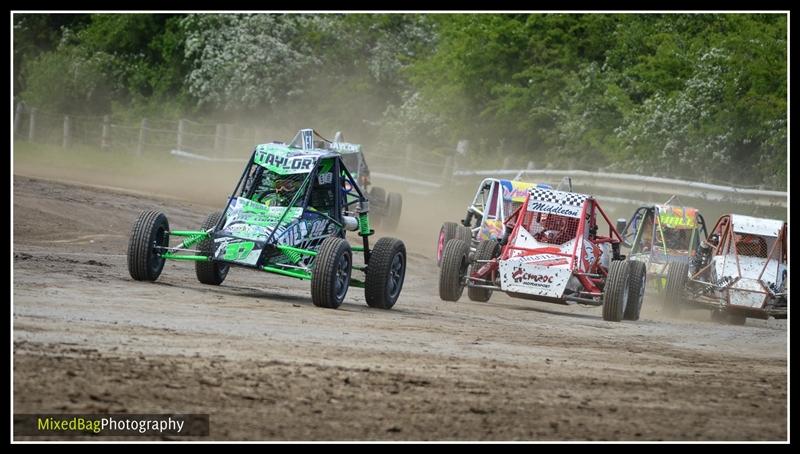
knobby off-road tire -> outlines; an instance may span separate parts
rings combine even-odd
[[[607,321],[614,321],[618,322],[622,320],[628,300],[629,294],[629,260],[622,260],[620,261],[612,261],[609,270],[604,289],[602,312],[603,319]]]
[[[456,234],[454,238],[459,239],[465,242],[469,248],[472,246],[472,231],[469,227],[459,224],[458,223],[458,228]]]
[[[639,320],[644,297],[646,289],[646,266],[644,262],[632,260],[629,263],[629,291],[628,300],[623,317],[626,320]]]
[[[341,305],[349,287],[352,264],[352,251],[348,241],[338,237],[329,237],[323,241],[318,251],[312,272],[311,287],[312,301],[315,306],[335,309]]]
[[[490,260],[498,256],[500,252],[500,247],[498,242],[494,240],[482,240],[478,246],[475,255],[475,260],[470,269],[470,274],[477,272],[486,263],[481,263],[476,260]],[[468,296],[470,300],[480,302],[488,302],[494,290],[489,289],[468,287]]]
[[[463,277],[466,275],[469,264],[469,245],[460,239],[451,239],[445,246],[440,272],[439,287],[440,299],[447,301],[458,301],[462,294],[464,286]]]
[[[390,231],[396,230],[399,224],[402,211],[402,198],[400,194],[391,192],[388,195],[386,203],[386,209],[385,228]]]
[[[129,272],[132,278],[138,281],[155,281],[162,272],[165,260],[156,250],[154,246],[169,246],[169,225],[166,215],[158,211],[143,211],[133,225],[127,250]]]
[[[440,229],[437,244],[437,266],[441,266],[442,259],[445,245],[452,239],[460,239],[469,245],[471,242],[471,231],[469,228],[454,222],[445,222]]]
[[[663,306],[666,313],[675,316],[679,314],[685,298],[685,288],[688,278],[689,264],[684,262],[673,262],[668,264],[667,269],[667,280],[664,295]]]
[[[225,279],[228,273],[230,266],[224,263],[211,261],[207,261],[203,262],[197,261],[195,265],[196,276],[199,282],[209,285],[220,285]],[[208,215],[206,219],[200,229],[205,231],[216,226],[222,217],[222,212],[218,211]],[[198,249],[204,255],[211,257],[214,255],[214,242],[212,238],[207,238],[198,243]]]
[[[365,296],[367,304],[371,307],[383,309],[391,309],[399,297],[403,285],[406,267],[406,249],[404,243],[398,239],[385,237],[378,240],[372,248],[366,274],[365,289]]]
[[[387,198],[386,195],[386,191],[381,187],[372,187],[368,194],[368,200],[382,206],[386,203]]]
[[[367,197],[370,203],[371,215],[370,220],[373,227],[376,228],[382,227],[386,219],[387,213],[386,211],[387,207],[387,199],[385,190],[380,187],[372,187],[367,195]]]

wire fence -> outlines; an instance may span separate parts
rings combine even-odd
[[[36,143],[56,145],[68,149],[77,146],[99,147],[107,151],[141,154],[171,154],[183,157],[194,157],[198,159],[228,161],[232,159],[247,159],[256,145],[274,140],[276,132],[267,128],[248,127],[227,123],[203,123],[188,119],[170,120],[144,118],[135,122],[116,120],[109,116],[89,116],[67,115],[46,111],[18,103],[14,119],[14,139]],[[454,171],[452,158],[426,155],[420,160],[419,151],[407,145],[401,152],[371,150],[367,152],[370,169],[375,172],[394,175],[400,175],[422,181],[439,181],[443,178],[449,179]]]
[[[203,123],[187,119],[169,120],[143,118],[136,122],[116,121],[109,116],[89,116],[65,115],[41,110],[18,103],[14,118],[14,139],[38,143],[56,144],[66,149],[79,145],[99,147],[104,150],[137,154],[170,154],[181,157],[223,162],[247,159],[256,145],[273,140],[275,131],[267,128],[249,127],[226,123]],[[384,178],[415,186],[421,186],[429,189],[474,184],[475,179],[489,176],[512,179],[521,177],[537,182],[555,180],[569,176],[590,187],[618,192],[626,200],[633,196],[646,192],[668,195],[675,194],[715,201],[725,200],[764,206],[787,206],[786,192],[776,191],[759,191],[746,188],[632,175],[569,170],[534,169],[534,162],[519,162],[508,156],[504,157],[500,169],[480,170],[468,169],[454,146],[452,153],[435,154],[408,144],[400,145],[396,144],[365,152],[371,172]]]
[[[19,103],[15,111],[14,122],[14,140],[22,140],[34,143],[58,145],[66,149],[81,145],[97,147],[110,151],[141,154],[146,153],[168,153],[172,150],[184,150],[210,157],[247,157],[256,144],[265,142],[268,131],[263,128],[246,128],[233,124],[213,124],[196,122],[188,119],[168,120],[143,118],[137,122],[118,121],[108,116],[90,116],[66,115],[42,110]]]

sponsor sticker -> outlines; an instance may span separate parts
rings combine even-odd
[[[567,206],[550,202],[547,202],[531,199],[530,198],[527,211],[545,213],[550,213],[569,217],[578,218],[580,214],[580,207]]]
[[[307,173],[311,171],[318,157],[305,154],[296,156],[292,156],[288,154],[284,154],[271,151],[257,150],[254,160],[255,163],[279,174],[288,174]]]
[[[502,290],[558,298],[562,297],[568,280],[572,272],[567,268],[557,268],[530,263],[526,263],[517,259],[500,261],[501,286]]]
[[[330,144],[330,148],[336,151],[345,152],[356,152],[360,151],[361,145],[343,142],[337,143],[335,142]]]

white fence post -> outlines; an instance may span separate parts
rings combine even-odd
[[[71,123],[69,115],[64,115],[63,130],[62,145],[63,149],[68,149],[71,144]]]
[[[454,169],[453,167],[454,159],[452,156],[448,156],[445,161],[442,172],[441,179],[444,185],[449,185],[453,177]]]
[[[219,156],[222,152],[224,141],[224,124],[217,124],[216,126],[214,146],[214,151],[216,156]]]
[[[147,118],[142,118],[140,126],[139,136],[137,146],[137,156],[141,156],[146,142],[147,136],[148,122]]]
[[[184,125],[184,121],[185,120],[181,119],[178,121],[177,140],[177,149],[179,150],[183,150],[183,139]]]
[[[104,115],[103,118],[102,130],[101,143],[101,148],[106,152],[110,147],[110,118],[108,115]]]
[[[31,108],[30,112],[30,116],[28,136],[28,140],[32,143],[35,139],[35,131],[36,117],[38,112],[38,108]]]
[[[22,119],[22,115],[24,114],[25,107],[23,102],[19,102],[16,108],[14,120],[14,136],[17,137],[20,133],[19,131]]]
[[[223,152],[225,156],[228,156],[230,152],[230,139],[232,135],[232,124],[224,124],[224,129]]]

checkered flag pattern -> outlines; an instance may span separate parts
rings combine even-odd
[[[577,193],[535,188],[530,189],[531,195],[531,199],[544,202],[577,207],[582,207],[584,202],[589,197],[586,195]]]

